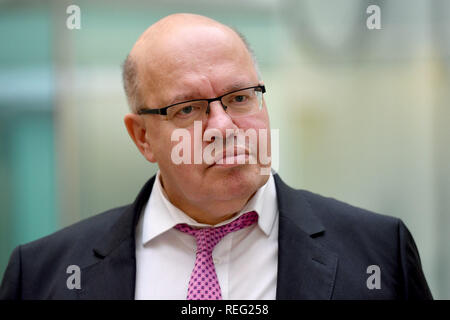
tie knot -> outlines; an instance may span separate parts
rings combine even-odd
[[[214,248],[221,239],[229,233],[242,229],[249,226],[253,224],[258,220],[258,216],[255,211],[251,211],[244,214],[237,219],[225,225],[217,227],[213,227],[203,228],[197,229],[193,228],[186,224],[179,224],[175,226],[175,229],[189,234],[195,237],[197,242],[197,252],[205,251],[212,252]]]

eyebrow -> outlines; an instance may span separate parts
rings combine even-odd
[[[167,105],[170,105],[183,102],[186,101],[194,100],[209,99],[207,98],[200,98],[196,95],[191,93],[183,93],[177,95],[172,99],[171,99]],[[220,96],[229,92],[252,86],[251,82],[245,82],[237,82],[230,85],[226,87],[222,94],[218,95]],[[257,85],[259,84],[254,84]]]

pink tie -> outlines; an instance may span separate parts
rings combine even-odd
[[[188,289],[187,300],[221,300],[222,296],[220,287],[214,265],[212,256],[212,252],[217,243],[226,235],[231,232],[239,230],[254,224],[258,219],[257,212],[253,211],[244,214],[237,219],[225,225],[218,227],[214,227],[195,229],[185,224],[179,224],[174,227],[178,230],[189,234],[195,237],[197,242],[196,260],[194,268],[191,275]]]

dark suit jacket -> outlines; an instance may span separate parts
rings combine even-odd
[[[275,174],[279,217],[279,243],[276,299],[431,299],[432,297],[423,273],[418,252],[411,234],[401,220],[369,212],[338,201],[305,191],[291,189]],[[149,198],[155,177],[145,184],[133,204],[113,209],[80,222],[48,236],[16,248],[12,254],[0,288],[0,299],[134,299],[136,266],[135,247],[135,227],[143,207]],[[81,269],[81,289],[68,289],[66,282],[69,276],[66,272],[68,265],[78,265]],[[366,272],[369,265],[377,265],[380,269],[381,289],[368,289],[367,280],[371,275]]]

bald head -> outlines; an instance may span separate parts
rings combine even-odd
[[[140,36],[123,64],[123,82],[129,105],[132,112],[136,112],[140,106],[146,104],[150,100],[157,104],[159,100],[151,95],[155,92],[161,92],[169,83],[173,83],[168,75],[176,71],[184,70],[186,75],[198,69],[200,64],[204,69],[206,60],[212,61],[220,55],[228,54],[236,59],[250,60],[259,78],[259,71],[253,54],[244,37],[237,31],[214,20],[203,16],[192,14],[173,14],[162,19],[151,26]],[[213,63],[208,68],[214,68]]]

